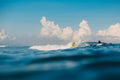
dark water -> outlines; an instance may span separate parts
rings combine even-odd
[[[0,48],[0,80],[120,80],[120,44],[110,44],[112,45],[99,46],[79,47],[72,49],[58,50],[48,51],[44,51],[32,50],[28,48],[30,47],[10,47]]]

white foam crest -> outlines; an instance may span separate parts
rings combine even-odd
[[[69,43],[65,45],[39,45],[31,46],[30,49],[40,50],[45,51],[53,50],[66,49],[71,48],[71,44],[73,43]]]
[[[3,47],[6,47],[6,45],[0,45],[1,49]]]

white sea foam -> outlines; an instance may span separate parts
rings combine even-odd
[[[30,49],[42,50],[46,51],[53,50],[66,49],[71,48],[71,44],[73,43],[69,43],[65,45],[39,45],[31,46]]]
[[[0,45],[0,47],[6,47],[6,45]]]
[[[71,42],[65,45],[48,45],[50,44],[46,45],[35,45],[30,47],[29,49],[32,49],[45,51],[56,50],[63,49],[67,49],[72,48],[72,43],[74,42]],[[75,48],[76,47],[78,47],[78,46],[82,47],[91,46],[85,42],[81,41],[75,42],[76,44]]]

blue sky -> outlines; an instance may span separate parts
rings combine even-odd
[[[18,36],[25,37],[39,34],[40,30],[42,26],[40,23],[40,19],[44,16],[49,20],[53,21],[57,24],[58,24],[64,28],[64,26],[70,26],[74,29],[78,29],[78,26],[80,22],[84,19],[87,20],[93,32],[95,32],[101,29],[104,29],[109,27],[109,26],[118,22],[120,22],[120,0],[0,0],[0,29],[4,29],[10,36],[20,37]]]

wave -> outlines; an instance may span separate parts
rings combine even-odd
[[[116,44],[108,44],[107,42],[106,44],[99,44],[95,42],[75,42],[75,43],[74,42],[71,42],[65,45],[34,45],[34,46],[32,46],[29,49],[42,50],[42,51],[50,51],[50,50],[61,50],[61,49],[70,49],[70,48],[75,48],[75,47],[90,47],[91,46],[91,47],[104,46],[104,47],[117,47],[117,45]],[[118,45],[120,45],[118,44]],[[118,46],[118,47],[120,47]],[[115,46],[114,45],[115,45]]]
[[[0,48],[8,47],[6,45],[0,45]]]
[[[29,49],[43,50],[44,51],[55,50],[68,49],[78,47],[83,47],[90,46],[90,44],[85,42],[71,42],[65,45],[35,45],[30,47]]]
[[[67,49],[71,48],[71,44],[73,43],[69,43],[65,45],[35,45],[30,47],[29,49],[42,50],[46,51],[53,50],[66,49]]]
[[[32,46],[24,47],[26,46],[20,47],[22,46],[7,46],[7,48],[1,49],[0,50],[0,80],[18,80],[18,78],[19,76],[21,80],[32,80],[34,79],[39,80],[37,79],[44,80],[54,80],[52,79],[59,80],[75,80],[73,79],[82,80],[117,80],[115,79],[120,80],[120,56],[120,44],[108,44],[99,46],[94,43],[82,43],[81,42],[80,47],[72,48],[71,47],[71,43],[64,45],[49,45],[49,47],[46,45],[42,46],[38,45],[38,47],[36,44],[36,47]],[[42,47],[41,50],[43,50],[43,47],[44,47],[48,50],[50,50],[51,46],[54,49],[63,49],[65,50],[61,50],[43,51],[30,50],[29,48],[38,49],[40,50],[39,46],[40,47]],[[70,76],[66,78],[65,77],[65,76]],[[66,49],[67,48],[71,48],[72,49]],[[104,68],[104,72],[103,70]]]

